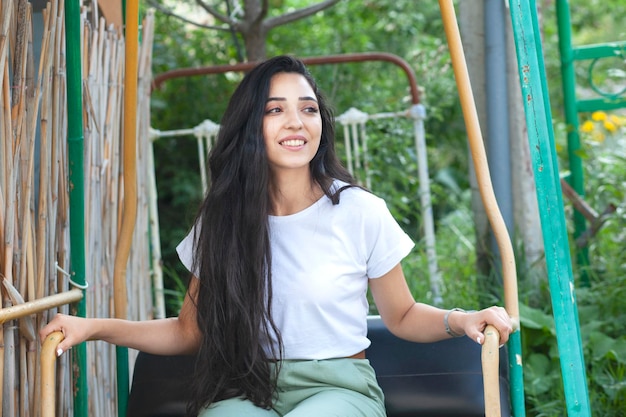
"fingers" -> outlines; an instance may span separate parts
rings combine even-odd
[[[57,352],[56,350],[57,357],[61,356],[63,353],[71,349],[72,349],[72,344],[71,344],[66,341],[68,339],[64,339],[57,347]]]
[[[484,331],[487,325],[491,325],[495,327],[499,334],[501,344],[505,344],[508,340],[511,333],[516,329],[513,321],[509,316],[505,309],[501,307],[494,306],[474,313],[473,326],[466,330],[466,334],[473,340],[474,340],[479,344],[484,344],[485,338]]]
[[[39,330],[39,334],[40,340],[43,344],[43,342],[48,335],[53,332],[60,329],[56,328],[55,323],[55,321],[60,317],[58,316],[62,316],[61,314],[57,314],[54,319],[47,324]]]
[[[56,353],[58,357],[64,352],[72,348],[78,342],[74,340],[72,332],[68,330],[68,321],[71,320],[71,316],[64,315],[59,313],[46,325],[40,329],[39,333],[41,344],[45,340],[48,335],[56,331],[62,332],[65,338],[58,344]]]
[[[504,345],[508,341],[509,337],[513,330],[512,322],[506,311],[502,308],[498,306],[496,316],[490,323],[498,330],[500,337],[500,346]]]

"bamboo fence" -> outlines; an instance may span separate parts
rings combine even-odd
[[[73,288],[66,271],[70,271],[67,138],[64,19],[64,0],[51,0],[37,21],[27,0],[2,0],[0,7],[0,138],[0,288],[3,308],[35,300]],[[123,201],[122,137],[124,76],[124,38],[119,30],[108,26],[96,14],[85,10],[96,10],[95,3],[85,5],[81,18],[85,196],[85,243],[87,288],[84,292],[89,317],[109,317],[113,315],[113,269]],[[128,318],[138,320],[151,318],[153,314],[148,196],[149,122],[149,102],[153,17],[149,12],[142,23],[139,70],[137,165],[138,213],[127,270]],[[70,307],[64,306],[17,320],[3,322],[0,337],[0,385],[3,390],[0,407],[3,417],[39,416],[38,404],[41,392],[40,342],[36,333],[57,311],[69,313]],[[90,416],[116,416],[115,349],[102,342],[90,342],[87,346],[87,370]],[[63,355],[57,362],[56,416],[72,415],[72,377],[70,355]],[[33,38],[33,24],[43,27],[41,40]],[[135,356],[130,354],[131,370]]]

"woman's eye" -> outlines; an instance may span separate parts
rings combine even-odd
[[[319,111],[320,110],[316,107],[312,106],[308,107],[307,106],[304,110],[309,113],[318,113]]]
[[[272,113],[277,113],[281,111],[282,110],[278,107],[273,107],[266,110],[266,112],[267,114]]]

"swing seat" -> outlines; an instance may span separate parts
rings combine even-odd
[[[372,343],[365,354],[376,371],[378,381],[385,394],[385,400],[388,417],[481,417],[485,416],[481,355],[481,346],[467,337],[456,338],[432,343],[412,343],[394,336],[385,326],[379,317],[369,317],[368,322],[368,336]],[[511,417],[509,397],[508,370],[508,359],[505,347],[499,351],[501,412],[502,417]]]
[[[376,371],[378,380],[384,392],[388,417],[484,417],[484,401],[481,358],[481,346],[465,337],[425,344],[407,342],[392,335],[378,316],[368,317],[368,336],[372,342],[365,354]],[[133,378],[126,417],[184,417],[188,394],[189,378],[193,371],[194,361],[192,356],[158,356],[140,352],[135,363]],[[511,417],[509,397],[507,350],[503,347],[500,351],[500,392],[503,417]]]

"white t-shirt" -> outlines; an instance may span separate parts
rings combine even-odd
[[[334,205],[326,195],[303,211],[287,216],[270,216],[269,221],[272,256],[272,270],[273,288],[272,315],[283,339],[283,359],[324,359],[350,356],[367,348],[371,344],[367,338],[367,316],[369,308],[366,295],[369,279],[379,278],[396,266],[413,248],[414,244],[393,218],[383,199],[359,188],[350,188],[341,192],[339,205]],[[181,260],[189,270],[193,257],[193,232],[177,248]],[[335,186],[344,185],[337,181]]]

